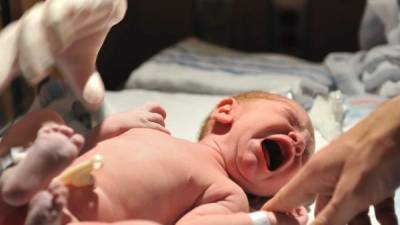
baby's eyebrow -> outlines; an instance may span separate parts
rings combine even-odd
[[[286,113],[288,115],[290,124],[298,128],[301,128],[302,127],[300,123],[299,117],[293,112],[293,106],[288,105],[284,107],[284,110]]]

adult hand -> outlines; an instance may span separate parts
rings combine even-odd
[[[389,101],[368,117],[313,156],[300,172],[275,196],[262,207],[266,210],[279,211],[289,211],[297,206],[309,203],[316,197],[316,209],[317,215],[313,225],[341,225],[346,224],[354,218],[353,223],[363,222],[365,224],[367,218],[365,212],[371,204],[375,204],[377,219],[384,224],[397,224],[392,198],[395,190],[400,184],[400,171],[398,167],[400,160],[400,151],[399,147],[400,137],[400,96]]]

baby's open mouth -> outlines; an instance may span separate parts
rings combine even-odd
[[[261,143],[264,155],[266,161],[267,167],[270,171],[274,171],[279,168],[279,166],[283,163],[284,159],[284,157],[281,149],[279,145],[276,141],[266,139]]]

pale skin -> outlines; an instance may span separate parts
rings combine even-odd
[[[177,224],[181,225],[192,224],[207,225],[230,224],[251,225],[252,223],[248,215],[249,206],[244,190],[260,195],[271,196],[302,167],[305,143],[310,137],[307,132],[301,132],[294,128],[292,115],[297,115],[296,120],[308,120],[307,115],[297,107],[283,102],[259,99],[239,104],[231,97],[222,101],[212,113],[214,123],[212,131],[198,143],[193,143],[172,137],[166,133],[150,129],[131,129],[124,133],[98,143],[95,147],[77,159],[74,163],[78,163],[100,153],[104,158],[105,163],[103,168],[93,173],[96,180],[95,185],[87,188],[70,188],[68,208],[75,218],[69,221],[71,225],[97,225],[111,223],[133,225],[156,224]],[[281,146],[285,159],[275,171],[269,171],[267,161],[269,156],[265,156],[261,144],[264,139],[274,140]],[[299,210],[288,215],[268,213],[272,224],[305,224],[307,219],[306,212]],[[14,214],[10,213],[8,218],[12,219]]]
[[[400,160],[399,142],[400,128],[400,96],[390,100],[369,116],[343,135],[331,143],[310,159],[309,163],[271,200],[262,207],[266,210],[289,211],[293,208],[311,201],[317,196],[317,215],[312,225],[340,225],[348,223],[353,224],[370,224],[369,218],[366,211],[370,205],[374,205],[376,216],[380,223],[386,225],[398,224],[394,209],[393,193],[400,184],[400,174],[398,168]]]
[[[21,162],[4,172],[0,178],[0,190],[4,201],[13,206],[21,206],[27,204],[37,192],[47,187],[53,178],[69,166],[78,155],[81,149],[87,150],[95,143],[114,136],[123,132],[133,127],[147,127],[169,133],[164,126],[165,111],[161,106],[157,104],[150,103],[130,111],[116,114],[107,118],[101,125],[97,126],[87,138],[84,147],[84,138],[65,125],[63,120],[58,114],[53,111],[45,109],[30,113],[23,118],[6,131],[0,142],[0,156],[6,154],[11,147],[17,146],[21,146],[25,147],[28,154]]]

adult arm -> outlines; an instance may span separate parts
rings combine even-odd
[[[334,225],[340,225],[348,223],[353,217],[358,216],[354,219],[366,218],[361,213],[368,209],[369,205],[376,204],[376,212],[378,220],[383,221],[387,224],[396,224],[396,218],[394,213],[392,195],[400,183],[400,172],[399,168],[400,156],[400,96],[390,100],[377,110],[312,157],[306,165],[282,190],[263,206],[264,210],[287,211],[297,206],[308,203],[317,197],[318,214],[313,224],[323,225],[327,224]]]

